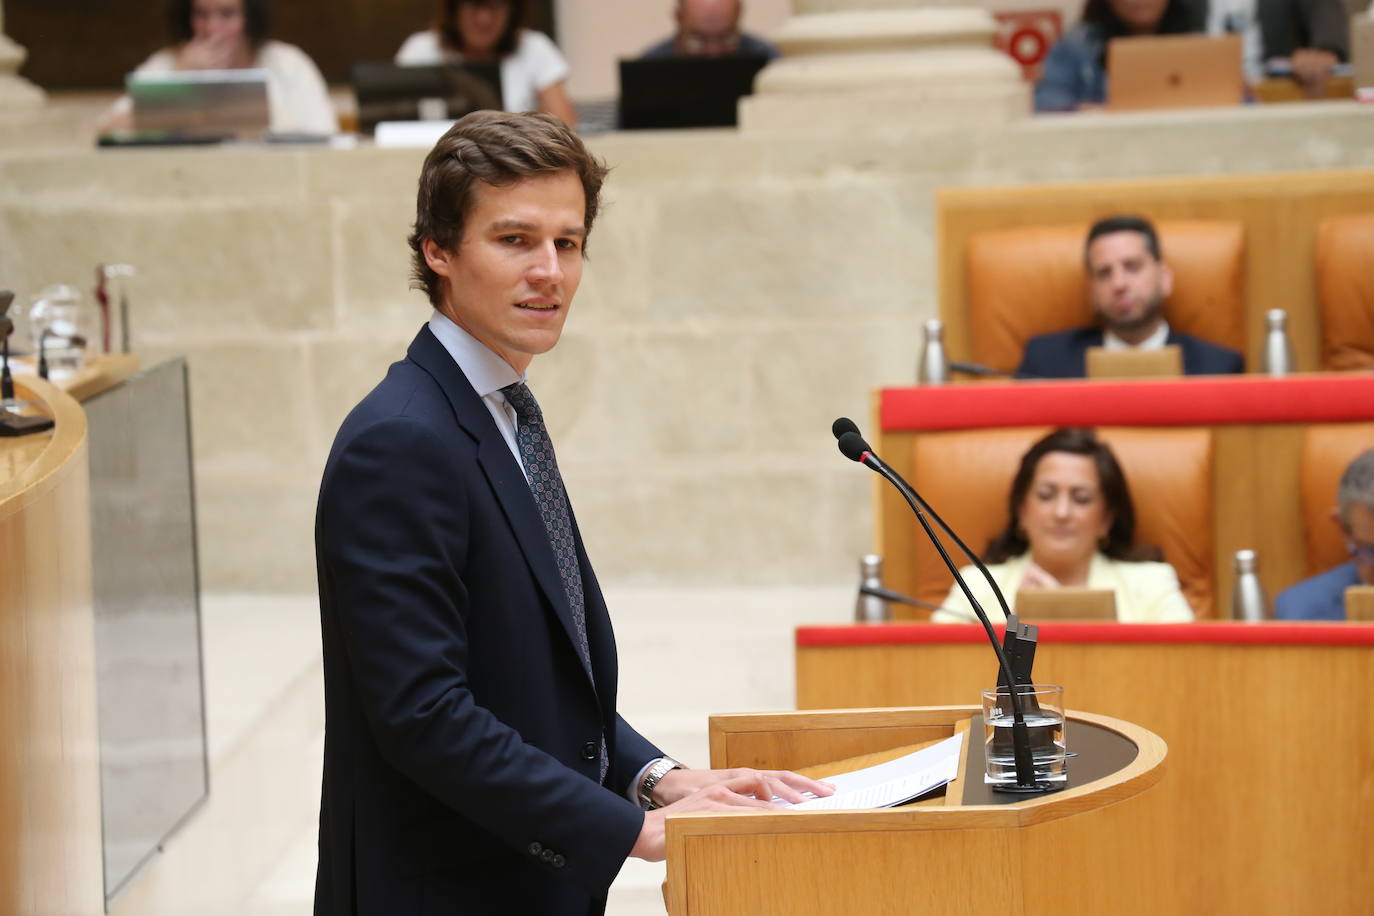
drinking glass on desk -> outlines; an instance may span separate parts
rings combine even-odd
[[[1067,775],[1062,685],[1017,685],[1017,694],[1020,700],[1031,746],[1035,781],[1057,784],[1066,783]],[[982,690],[985,754],[985,783],[991,785],[1009,785],[1017,782],[1012,740],[1013,716],[1010,693],[1006,686]]]
[[[58,284],[43,289],[38,295],[30,312],[31,328],[35,354],[41,354],[48,368],[49,378],[59,381],[77,373],[84,367],[88,348],[95,339],[99,326],[98,316],[93,307],[83,301],[80,291],[70,285]]]

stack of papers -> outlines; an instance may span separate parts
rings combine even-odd
[[[850,809],[874,809],[893,806],[909,801],[956,778],[963,737],[961,732],[932,746],[879,765],[827,778],[823,780],[835,786],[836,792],[828,797],[814,797],[798,804],[790,804],[780,799],[773,799],[775,805],[801,811]]]

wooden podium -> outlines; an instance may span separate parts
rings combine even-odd
[[[1124,721],[1083,713],[1068,713],[1069,785],[1059,792],[1029,796],[997,795],[983,786],[982,731],[977,708],[952,706],[711,716],[711,766],[799,770],[820,777],[893,758],[962,731],[966,732],[959,776],[940,796],[884,810],[682,815],[668,818],[666,904],[670,916],[847,914],[964,913],[1024,914],[1181,912],[1187,906],[1159,885],[1158,793],[1148,791],[1161,777],[1167,748],[1157,735]]]

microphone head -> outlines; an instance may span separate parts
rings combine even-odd
[[[832,433],[837,440],[846,433],[851,432],[857,435],[860,434],[859,428],[852,420],[846,417],[838,417],[832,424]]]
[[[849,459],[856,462],[861,462],[864,454],[872,451],[867,443],[855,430],[842,433],[838,440],[838,449]]]

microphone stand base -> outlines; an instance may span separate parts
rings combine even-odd
[[[994,792],[1013,794],[1032,794],[1054,792],[1066,788],[1066,783],[1054,783],[1043,781],[1034,784],[1025,786],[1018,784],[999,784],[991,786],[990,790]]]

